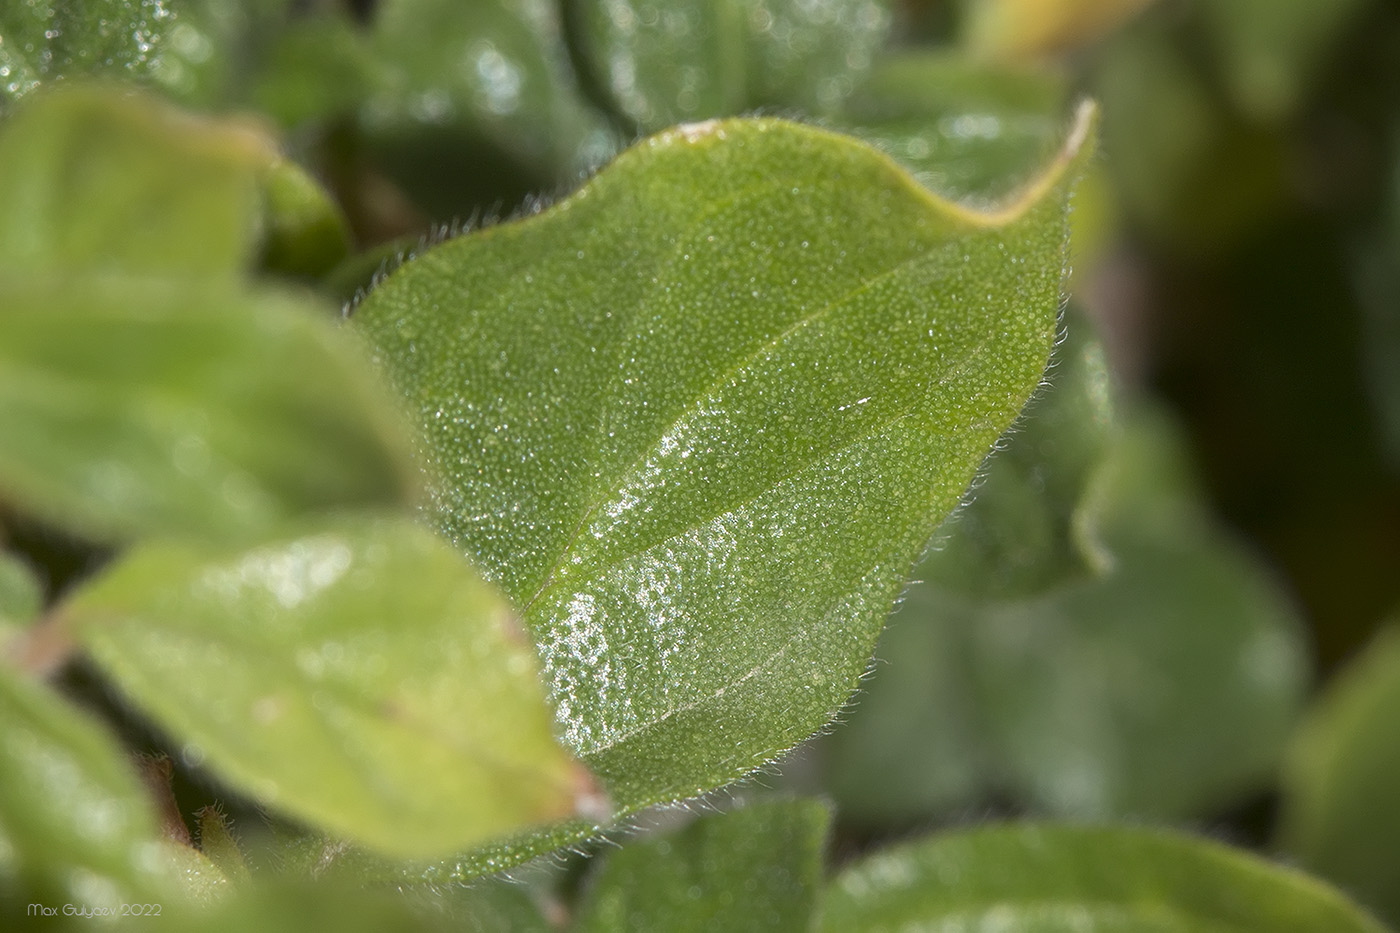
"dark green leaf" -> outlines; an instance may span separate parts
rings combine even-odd
[[[1284,770],[1284,803],[1281,834],[1281,846],[1304,865],[1345,888],[1392,923],[1400,923],[1400,892],[1395,885],[1400,857],[1400,735],[1400,629],[1392,625],[1384,630],[1356,661],[1334,683],[1301,729]]]
[[[163,531],[227,536],[253,534],[297,515],[348,504],[404,502],[416,480],[406,455],[405,433],[352,337],[338,331],[329,314],[277,295],[235,296],[216,290],[120,279],[6,279],[0,332],[0,498],[91,537],[114,538]]]
[[[1225,933],[1383,933],[1383,927],[1320,881],[1213,842],[1174,833],[1126,828],[1083,828],[1033,825],[1005,826],[939,836],[874,855],[845,870],[833,883],[825,899],[821,928],[836,933],[891,933],[910,930],[948,931],[1001,929],[1042,933]]]
[[[664,933],[720,931],[807,932],[822,876],[823,847],[829,816],[825,805],[808,800],[759,802],[728,813],[701,817],[679,832],[630,844],[607,858],[591,885],[577,925],[578,933]]]
[[[1061,279],[1065,208],[1088,123],[1024,201],[987,215],[939,201],[877,152],[849,138],[778,121],[731,121],[685,127],[644,142],[552,211],[438,246],[400,268],[363,302],[354,320],[369,337],[424,427],[436,522],[521,606],[538,644],[568,743],[595,769],[623,810],[699,793],[742,775],[813,732],[844,702],[864,667],[889,606],[933,528],[960,498],[979,463],[1039,380],[1050,346]]]
[[[434,534],[405,519],[356,519],[245,551],[157,544],[139,546],[61,609],[79,639],[122,690],[183,744],[186,752],[261,801],[388,854],[429,857],[473,845],[519,827],[569,815],[590,790],[589,778],[556,744],[533,658],[504,601]]]
[[[863,77],[884,39],[890,20],[888,0],[836,0],[817,4],[798,0],[586,0],[579,6],[579,40],[586,60],[620,112],[643,129],[653,131],[678,122],[738,114],[762,106],[797,107],[814,114],[833,112]]]
[[[27,273],[118,272],[137,275],[234,276],[245,267],[255,238],[258,206],[256,190],[257,170],[275,159],[272,143],[252,127],[189,116],[139,94],[95,87],[62,88],[29,100],[0,126],[0,269]]]

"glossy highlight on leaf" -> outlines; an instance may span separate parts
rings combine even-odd
[[[703,792],[749,772],[822,726],[849,696],[911,563],[1039,380],[1053,339],[1063,262],[1066,203],[1092,128],[1085,112],[1063,154],[1013,203],[983,214],[936,199],[885,157],[854,139],[781,121],[724,121],[681,127],[632,148],[573,197],[536,217],[451,241],[404,265],[366,298],[353,318],[418,416],[424,434],[434,520],[526,612],[569,745],[591,765],[622,810]]]
[[[532,657],[505,602],[450,547],[408,519],[356,517],[247,550],[154,543],[139,546],[61,609],[65,623],[128,697],[185,744],[185,756],[207,761],[214,772],[267,804],[382,852],[403,857],[432,857],[480,843],[523,826],[568,816],[593,793],[591,779],[557,744]]]
[[[1128,828],[1014,824],[938,836],[882,851],[845,869],[828,888],[819,929],[833,933],[892,933],[914,929],[942,933],[967,930],[1002,929],[1057,933],[1197,933],[1208,930],[1268,933],[1383,933],[1384,928],[1334,889],[1305,875],[1211,841],[1167,831]]]

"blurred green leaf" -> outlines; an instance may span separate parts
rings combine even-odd
[[[1153,0],[966,0],[965,43],[977,57],[1013,61],[1023,61],[1087,45],[1109,33],[1150,4]]]
[[[37,616],[43,605],[43,588],[30,565],[16,555],[0,550],[0,645],[10,631],[28,623]]]
[[[738,114],[760,107],[795,107],[813,115],[833,112],[860,81],[885,39],[891,17],[888,0],[836,0],[819,4],[794,0],[587,0],[578,7],[579,43],[585,63],[619,112],[643,130],[654,131],[676,123]]]
[[[276,157],[271,141],[250,126],[187,115],[141,94],[91,86],[68,87],[30,99],[0,126],[0,270],[30,274],[87,271],[191,277],[234,276],[246,267],[258,228],[257,171]]]
[[[107,540],[160,531],[224,536],[254,534],[297,515],[346,505],[405,502],[417,480],[407,453],[406,432],[355,341],[312,306],[272,294],[237,296],[220,290],[117,279],[43,280],[3,277],[6,300],[0,319],[0,498],[86,536]]]
[[[475,844],[519,827],[569,815],[590,790],[590,778],[557,746],[532,657],[506,603],[447,545],[408,519],[354,519],[245,551],[167,544],[140,545],[60,610],[78,638],[123,691],[184,745],[184,757],[206,761],[213,771],[264,803],[392,855],[430,857]]]
[[[65,78],[103,78],[157,86],[183,99],[209,102],[225,87],[232,64],[232,42],[246,27],[244,4],[226,0],[84,0],[80,3],[57,0],[17,0],[0,7],[0,109],[44,84]]]
[[[826,892],[821,928],[836,933],[881,933],[903,930],[1002,929],[1104,933],[1193,933],[1210,930],[1267,933],[1383,933],[1383,927],[1335,891],[1312,878],[1211,841],[1163,831],[1125,828],[1083,828],[1029,824],[995,827],[939,836],[875,854],[842,871]]]
[[[1288,189],[1288,157],[1282,137],[1275,130],[1246,121],[1217,92],[1189,54],[1190,38],[1163,4],[1162,16],[1148,16],[1103,48],[1092,69],[1092,87],[1104,110],[1104,151],[1126,213],[1158,241],[1196,256],[1224,250],[1269,218],[1283,200]]]
[[[319,120],[330,120],[353,113],[372,93],[376,79],[376,65],[366,29],[350,21],[349,16],[326,13],[294,19],[270,38],[249,96],[260,111],[269,115],[285,127],[294,128]]]
[[[1339,41],[1370,0],[1200,0],[1199,9],[1220,59],[1223,74],[1238,106],[1256,120],[1277,120],[1287,117],[1307,98],[1329,57],[1338,51]]]
[[[606,859],[590,885],[576,927],[579,933],[609,933],[750,931],[803,933],[809,929],[823,871],[823,850],[829,815],[825,805],[811,800],[757,802],[731,812],[701,817],[679,832],[627,844]]]
[[[375,62],[375,87],[361,114],[361,125],[374,152],[408,193],[440,217],[495,205],[508,193],[526,194],[575,180],[578,172],[606,159],[616,148],[601,116],[586,106],[570,72],[556,4],[546,0],[385,0],[377,5],[370,45]]]
[[[1067,94],[1064,80],[1049,72],[990,66],[950,54],[906,53],[882,59],[846,103],[834,121],[899,160],[927,187],[946,197],[990,203],[1005,197],[1034,177],[1063,139]]]
[[[24,910],[23,902],[34,901],[57,907],[66,902],[111,908],[124,901],[160,899],[163,859],[155,815],[137,779],[112,737],[45,687],[0,662],[0,893],[4,911]]]
[[[348,256],[350,251],[350,234],[345,217],[329,193],[301,167],[289,160],[279,160],[266,170],[263,178],[266,224],[264,235],[262,263],[266,270],[289,275],[314,278],[327,274]]]
[[[983,457],[1040,379],[1052,338],[1061,276],[1066,201],[1085,154],[1088,111],[1073,140],[1022,204],[984,215],[936,199],[880,154],[850,138],[779,121],[730,121],[672,131],[631,149],[579,193],[537,217],[448,242],[405,264],[364,300],[353,320],[367,334],[423,425],[436,521],[520,606],[537,641],[567,742],[600,776],[622,811],[703,792],[741,776],[818,729],[845,700],[862,670],[891,603],[936,523],[955,505]]]
[[[1395,885],[1400,857],[1400,729],[1400,629],[1394,623],[1382,630],[1371,645],[1333,682],[1298,734],[1284,772],[1280,846],[1307,867],[1350,891],[1391,923],[1400,923],[1400,892]]]

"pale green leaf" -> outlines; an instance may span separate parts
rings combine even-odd
[[[0,314],[0,497],[26,511],[93,538],[119,538],[159,531],[227,536],[254,534],[297,515],[346,505],[407,502],[417,481],[406,451],[406,433],[354,340],[312,305],[271,294],[239,296],[221,290],[114,279],[51,280],[4,278],[5,302]]]
[[[135,775],[110,735],[45,687],[0,662],[0,893],[0,903],[5,911],[25,910],[20,896],[58,908],[66,901],[105,908],[158,895],[163,858],[154,813]]]
[[[137,547],[60,610],[77,637],[124,693],[218,775],[266,804],[391,855],[428,857],[467,847],[523,826],[569,815],[591,787],[588,777],[556,743],[532,655],[504,601],[446,543],[408,519],[347,519],[324,528],[248,550],[153,543]]]
[[[16,555],[0,550],[0,644],[10,631],[30,622],[39,612],[43,603],[43,588],[29,564]]]
[[[1040,378],[1052,340],[1062,271],[1065,208],[1088,123],[1023,201],[984,215],[936,199],[879,153],[847,137],[766,119],[687,126],[642,143],[550,212],[443,244],[403,266],[367,297],[355,316],[423,426],[436,523],[522,606],[539,648],[567,742],[591,765],[624,811],[701,792],[741,776],[812,733],[845,701],[866,663],[881,624],[914,559]]]
[[[1064,80],[1050,72],[991,66],[959,56],[928,53],[906,53],[882,58],[833,120],[905,164],[924,185],[944,196],[987,203],[1005,197],[1033,177],[1057,149],[1064,132],[1067,93]]]
[[[1283,848],[1304,865],[1345,888],[1392,923],[1400,923],[1400,893],[1395,884],[1400,855],[1400,735],[1400,629],[1392,624],[1346,669],[1315,708],[1296,738],[1284,771],[1280,841]]]
[[[1218,843],[1169,832],[1127,828],[1094,828],[1028,824],[1002,826],[940,836],[875,854],[842,871],[827,891],[820,929],[840,933],[887,933],[916,930],[938,933],[999,929],[1034,933],[1380,933],[1382,926],[1324,883]]]
[[[677,933],[719,931],[771,933],[808,931],[822,876],[823,849],[829,814],[824,804],[810,800],[758,802],[728,813],[704,816],[678,832],[628,844],[608,857],[590,883],[577,925],[578,933]]]
[[[833,112],[866,73],[884,39],[891,19],[888,0],[837,0],[816,4],[801,0],[585,0],[577,9],[579,41],[586,64],[620,112],[641,128],[653,131],[678,122],[738,114],[761,106],[798,107],[811,114]]]
[[[64,274],[80,271],[190,277],[232,276],[242,271],[250,256],[258,225],[257,170],[274,159],[271,141],[249,126],[190,116],[140,94],[96,87],[65,87],[30,99],[0,126],[0,270]]]

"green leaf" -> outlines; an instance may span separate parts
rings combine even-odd
[[[579,41],[586,64],[618,110],[643,130],[653,131],[678,122],[737,114],[763,106],[797,107],[815,115],[834,111],[865,74],[884,39],[891,19],[888,0],[838,0],[819,4],[790,0],[665,0],[586,0],[578,10]]]
[[[92,538],[120,538],[160,531],[221,536],[256,534],[291,517],[346,505],[405,502],[415,481],[402,426],[354,340],[336,328],[327,314],[275,294],[237,296],[220,290],[115,279],[38,280],[3,277],[6,300],[0,319],[0,498]]]
[[[910,929],[945,931],[998,928],[1052,933],[1080,931],[1087,933],[1196,933],[1200,931],[1257,931],[1261,933],[1382,933],[1384,928],[1337,892],[1315,879],[1217,843],[1172,832],[1116,827],[1097,828],[1026,824],[1001,826],[939,836],[878,853],[844,870],[827,890],[820,929],[843,933],[881,933]]]
[[[525,194],[565,182],[573,183],[581,169],[591,168],[613,153],[616,146],[600,115],[588,108],[573,81],[555,3],[544,0],[385,0],[377,5],[370,47],[376,64],[372,94],[361,111],[361,125],[375,154],[407,192],[439,215],[454,211],[464,214],[499,202],[505,191]]]
[[[330,272],[350,254],[350,232],[344,215],[329,193],[306,171],[290,160],[278,160],[264,174],[264,193],[266,220],[263,247],[262,265],[267,270],[293,276],[317,278]]]
[[[892,826],[1008,798],[1035,812],[1082,817],[1124,815],[1177,818],[1211,813],[1270,782],[1307,686],[1308,669],[1301,622],[1259,563],[1208,522],[1175,434],[1140,407],[1119,420],[1100,345],[1072,313],[1069,334],[1050,373],[1051,389],[1031,403],[1027,416],[989,464],[971,502],[942,529],[946,537],[914,571],[917,580],[881,640],[878,663],[847,723],[822,743],[824,764],[844,817],[864,825]]]
[[[580,933],[718,931],[808,931],[821,880],[823,851],[829,815],[825,805],[811,800],[758,802],[731,812],[701,817],[679,832],[628,844],[607,859],[592,880],[576,928]]]
[[[30,99],[0,126],[0,270],[67,275],[76,271],[188,277],[235,276],[248,264],[258,222],[257,170],[275,158],[271,142],[249,126],[192,117],[140,94],[96,87],[67,87]]]
[[[429,857],[483,842],[518,827],[570,815],[591,786],[585,773],[557,746],[532,657],[505,603],[443,541],[407,519],[346,519],[330,527],[244,551],[157,543],[139,546],[61,609],[77,637],[124,692],[217,774],[268,805],[391,855]]]
[[[107,733],[46,688],[0,662],[0,892],[5,911],[23,910],[22,898],[59,906],[65,901],[105,907],[160,894],[162,858],[155,815],[123,753]]]
[[[521,605],[540,650],[567,742],[596,770],[623,811],[706,791],[756,768],[827,722],[856,685],[891,602],[935,526],[958,501],[982,459],[1040,379],[1052,339],[1061,275],[1066,199],[1085,151],[1086,122],[1025,201],[985,215],[939,201],[878,153],[850,138],[767,119],[681,127],[630,150],[573,197],[539,216],[451,241],[404,265],[366,298],[355,317],[423,425],[436,523]]]
[[[1335,681],[1301,728],[1284,769],[1280,846],[1309,868],[1353,893],[1391,923],[1400,923],[1400,895],[1395,886],[1395,868],[1400,859],[1400,740],[1395,724],[1400,713],[1400,628],[1391,623]]]
[[[241,21],[241,4],[218,0],[84,0],[80,4],[61,0],[21,0],[0,7],[0,109],[42,85],[63,78],[99,77],[155,85],[184,98],[210,98],[226,79],[229,62],[229,43]]]
[[[905,53],[881,59],[834,119],[838,124],[905,164],[924,185],[944,196],[988,204],[1005,197],[1032,178],[1052,155],[1063,137],[1066,91],[1064,80],[1048,72],[998,67],[947,54]]]
[[[30,565],[16,555],[0,550],[0,645],[10,631],[28,623],[37,616],[43,604],[43,588]]]

